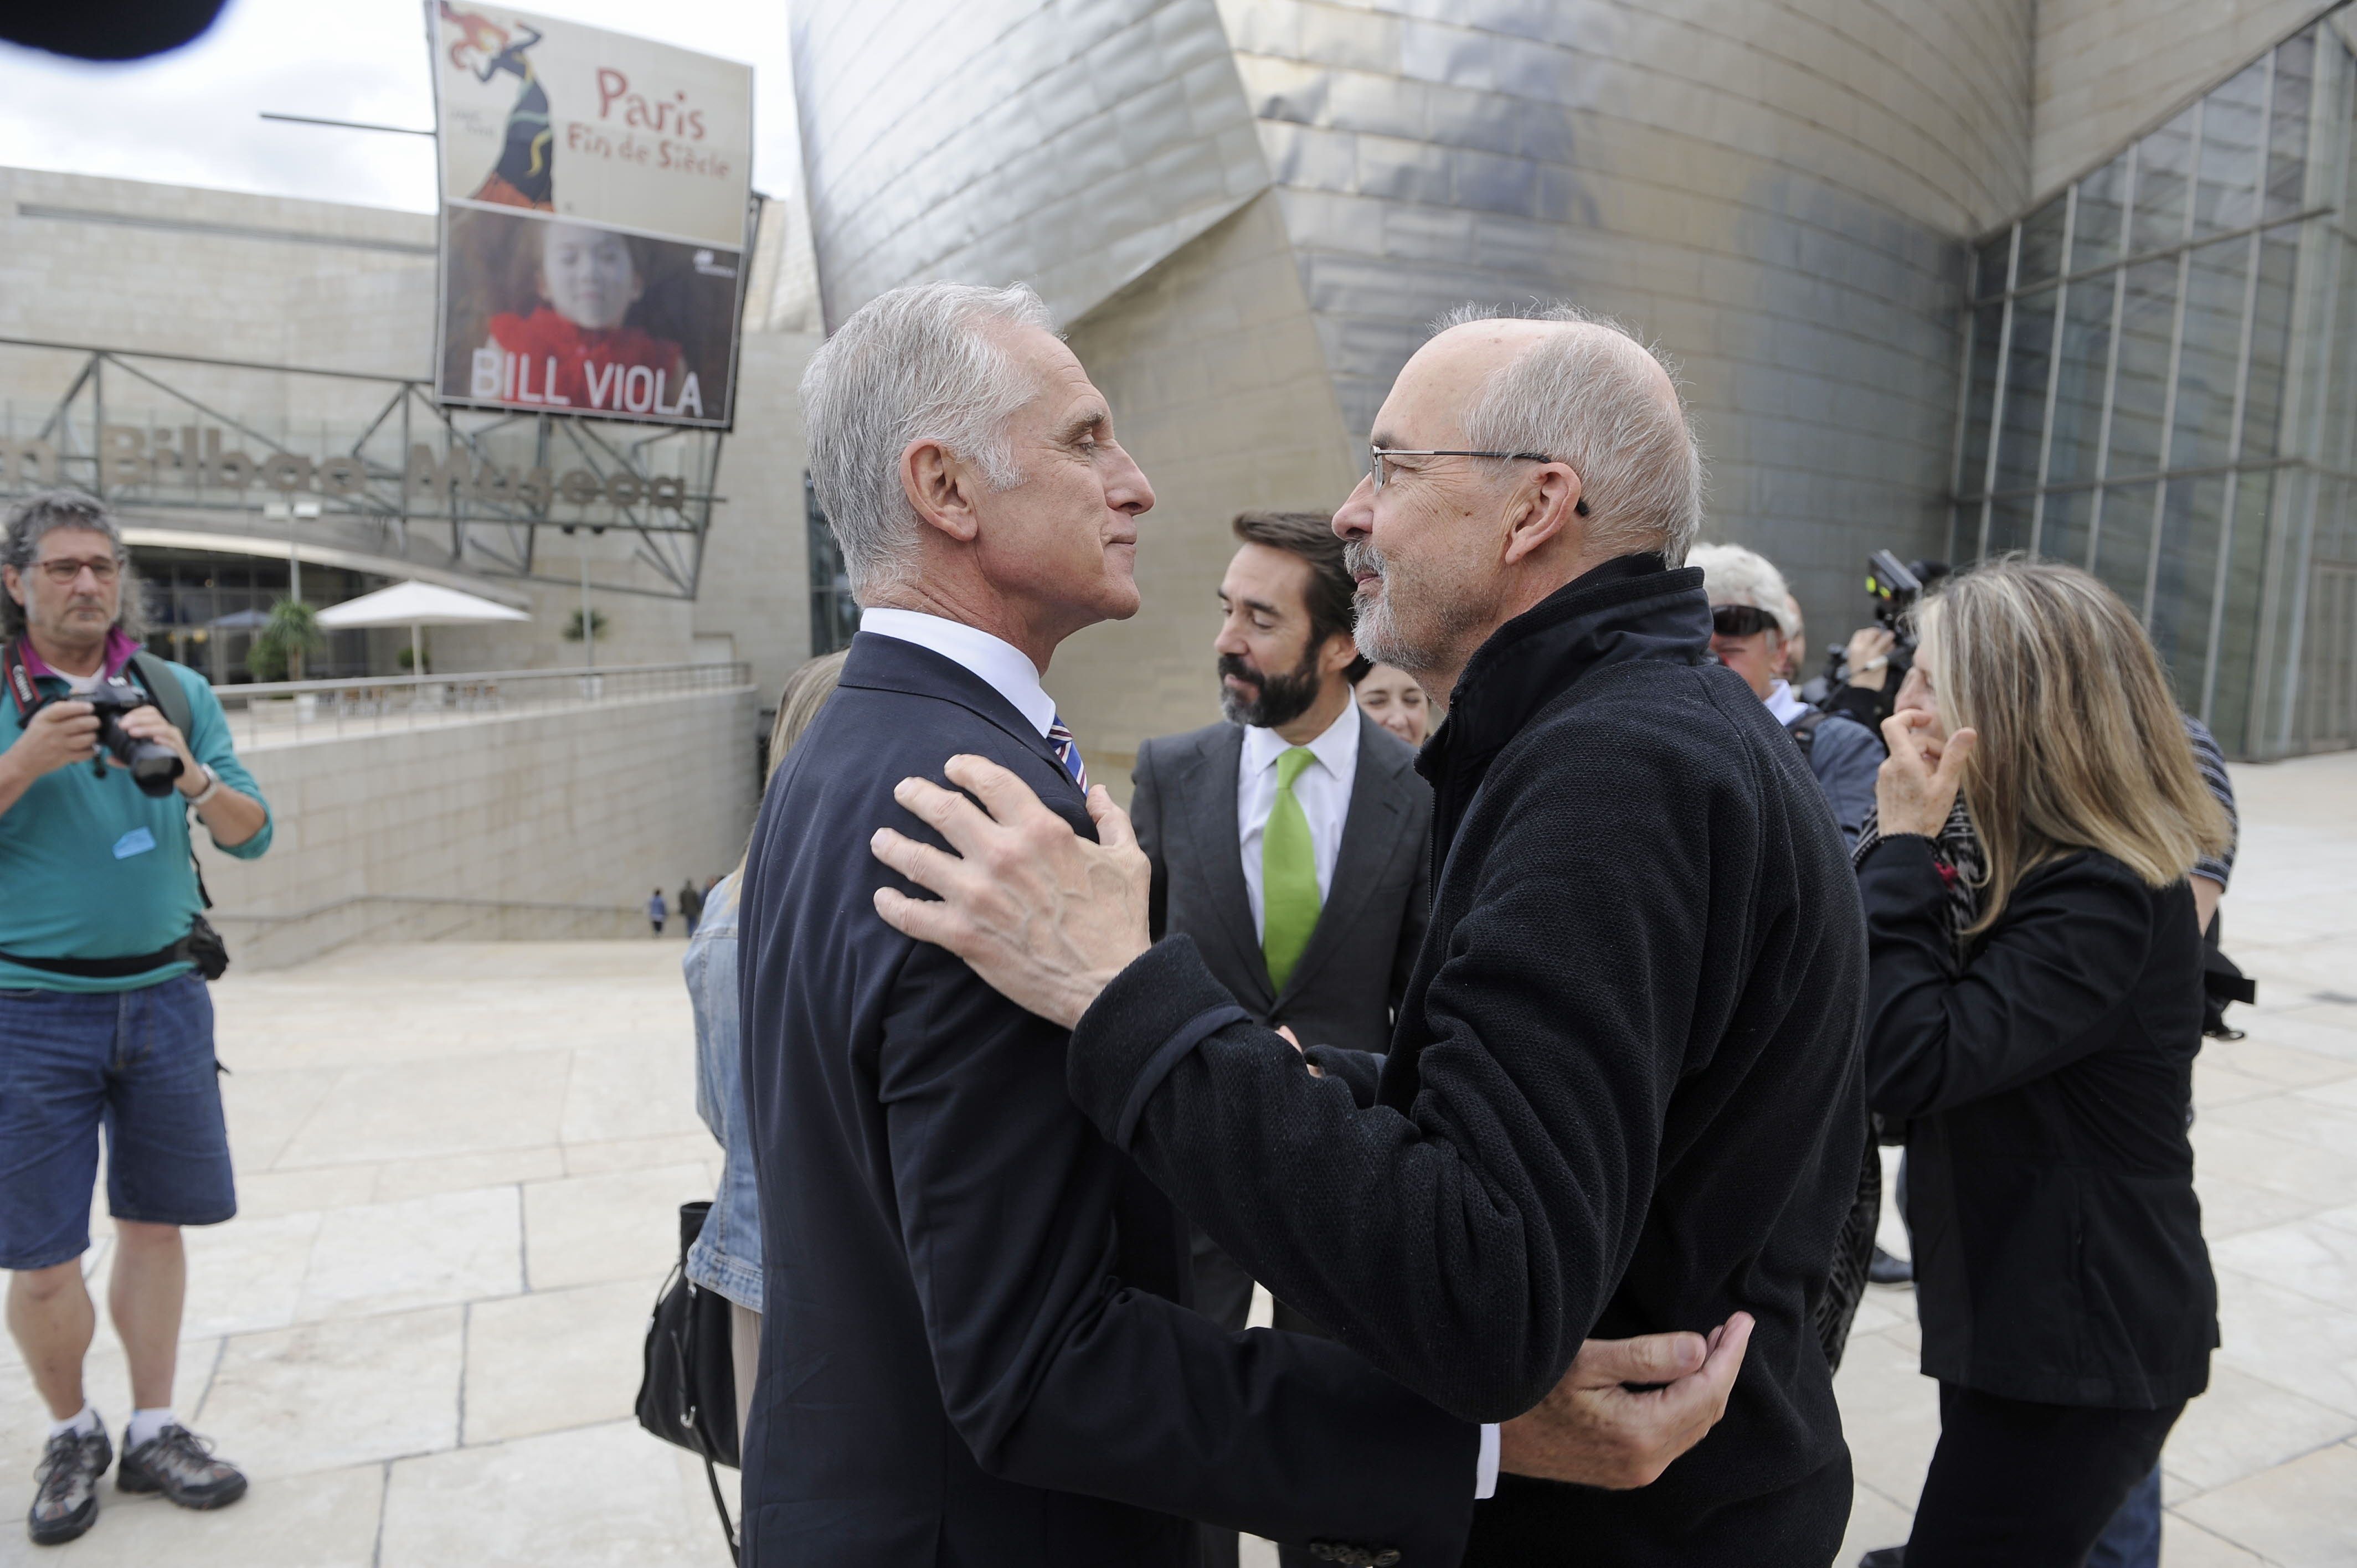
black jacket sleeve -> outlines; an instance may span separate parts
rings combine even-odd
[[[1921,1118],[2001,1092],[2052,1072],[2101,1044],[2104,1036],[2093,1026],[2130,993],[2150,954],[2154,903],[2150,892],[2125,865],[2107,856],[2085,852],[2038,868],[2020,882],[1978,952],[1961,963],[1948,933],[1942,876],[1926,837],[1903,835],[1882,839],[1858,868],[1870,941],[1867,1053],[1869,1103],[1887,1117]]]
[[[1243,1017],[1184,937],[1168,939],[1118,976],[1080,1022],[1071,1043],[1071,1090],[1083,1111],[1256,1278],[1408,1386],[1469,1421],[1503,1421],[1532,1408],[1559,1380],[1626,1271],[1652,1197],[1666,1105],[1683,1069],[1710,897],[1711,828],[1662,834],[1658,800],[1693,797],[1687,753],[1660,745],[1626,757],[1609,779],[1597,771],[1498,767],[1485,787],[1500,801],[1494,837],[1469,907],[1421,1000],[1426,1026],[1412,1105],[1360,1107],[1345,1082],[1311,1077],[1290,1045]],[[1627,844],[1645,843],[1647,875],[1629,875]]]
[[[1029,1485],[1096,1496],[1299,1544],[1318,1538],[1383,1542],[1400,1551],[1401,1566],[1456,1563],[1470,1524],[1479,1437],[1473,1426],[1451,1419],[1335,1344],[1264,1329],[1236,1337],[1172,1300],[1125,1285],[1112,1274],[1114,1216],[1107,1202],[1108,1152],[1066,1099],[1057,1031],[1000,999],[944,950],[914,943],[895,984],[878,1062],[893,1201],[947,1416],[985,1471]]]

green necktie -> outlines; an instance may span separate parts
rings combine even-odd
[[[1308,748],[1295,746],[1281,754],[1276,762],[1277,790],[1263,835],[1264,955],[1274,988],[1282,992],[1315,928],[1321,903],[1316,875],[1314,849],[1306,815],[1293,790],[1297,779],[1316,757]]]

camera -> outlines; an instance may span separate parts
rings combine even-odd
[[[1876,622],[1892,634],[1895,643],[1885,658],[1889,675],[1881,690],[1877,716],[1886,716],[1899,685],[1911,665],[1917,641],[1909,618],[1930,585],[1951,574],[1946,563],[1922,560],[1903,563],[1888,549],[1873,552],[1867,559],[1867,586]],[[1849,680],[1846,643],[1836,641],[1828,648],[1824,675],[1803,693],[1808,700],[1820,702],[1844,687]]]
[[[93,764],[102,777],[105,774],[109,754],[127,771],[139,790],[151,797],[160,798],[172,790],[185,766],[170,746],[128,735],[121,726],[121,718],[140,708],[156,705],[144,690],[120,675],[108,678],[91,692],[73,698],[91,704],[99,724],[97,741],[102,752]]]
[[[1900,562],[1888,550],[1878,550],[1869,556],[1866,588],[1874,600],[1874,615],[1878,623],[1911,649],[1913,639],[1904,624],[1904,618],[1920,600],[1924,585],[1918,573]]]

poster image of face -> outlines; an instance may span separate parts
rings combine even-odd
[[[656,239],[507,207],[452,208],[447,214],[442,309],[444,337],[436,394],[446,403],[725,427],[728,424],[740,252]]]

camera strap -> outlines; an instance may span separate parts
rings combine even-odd
[[[44,700],[25,665],[20,654],[16,640],[12,639],[0,650],[0,663],[5,663],[6,683],[17,707],[20,723],[28,722],[33,714],[42,705]]]

